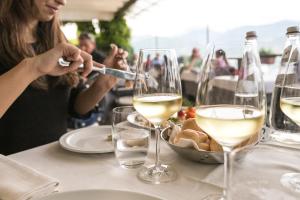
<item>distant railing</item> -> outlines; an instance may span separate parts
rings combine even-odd
[[[275,59],[276,57],[280,57],[283,55],[281,54],[269,54],[265,55],[261,55],[260,57],[262,64],[274,64]],[[237,65],[233,66],[234,68],[235,66],[239,69],[241,66],[242,58],[240,57],[230,57],[228,58],[229,62],[231,60],[237,60]]]

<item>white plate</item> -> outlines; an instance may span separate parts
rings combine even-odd
[[[59,193],[48,196],[41,199],[39,200],[162,200],[162,199],[155,197],[139,193],[125,191],[113,190],[81,190],[77,191],[74,191]]]
[[[149,130],[153,131],[156,129],[153,126],[149,127],[150,126],[145,126],[145,125],[138,121],[136,121],[136,116],[141,115],[136,112],[132,112],[134,113],[128,115],[127,117],[127,121],[131,124],[136,126],[139,127],[147,129],[151,129]],[[164,122],[162,127],[165,128],[169,126],[170,122],[166,122],[165,124]]]
[[[138,112],[133,112],[133,113],[128,115],[127,117],[127,121],[132,124],[139,127],[144,128],[149,128],[149,126],[146,126],[144,125],[140,122],[136,121],[136,117],[141,114],[136,113]],[[154,128],[152,127],[149,129],[154,130]]]
[[[60,138],[59,142],[62,147],[67,150],[80,153],[106,153],[113,152],[114,148],[112,142],[107,140],[107,136],[111,134],[111,126],[96,126],[92,127],[88,127],[75,130],[72,131],[65,134]]]

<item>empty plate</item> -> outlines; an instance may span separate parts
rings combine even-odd
[[[111,190],[83,190],[79,191],[75,191],[65,192],[55,194],[45,197],[39,200],[109,200],[160,200],[162,199],[155,197],[139,193],[131,192],[127,191]]]
[[[111,139],[111,126],[94,126],[92,127],[88,127],[75,130],[72,131],[65,134],[60,138],[59,142],[62,147],[67,150],[80,153],[104,153],[113,152],[114,148]]]

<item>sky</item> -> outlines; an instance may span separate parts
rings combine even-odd
[[[158,4],[152,7],[146,11],[134,17],[129,14],[127,18],[128,25],[131,27],[133,36],[141,36],[145,35],[158,36],[172,36],[179,35],[197,28],[203,28],[208,25],[211,30],[223,32],[234,28],[246,25],[259,25],[268,24],[284,20],[296,20],[300,21],[300,0],[217,0],[159,0]],[[138,0],[142,3],[147,0]]]

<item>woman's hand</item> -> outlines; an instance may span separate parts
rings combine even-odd
[[[91,72],[93,63],[91,55],[90,55],[76,47],[70,44],[65,43],[61,43],[52,49],[44,53],[34,57],[28,59],[30,63],[31,61],[33,71],[36,75],[37,78],[44,75],[60,76],[70,72],[76,71],[81,64],[84,64],[84,68],[81,76],[87,76]],[[63,67],[58,64],[58,59],[62,57],[71,63],[69,67]]]
[[[106,75],[99,75],[99,77],[87,90],[83,91],[77,96],[74,107],[77,113],[84,114],[86,113],[95,107],[95,106],[106,94],[117,82],[117,78],[112,76]],[[104,62],[104,65],[108,67],[124,70],[126,70],[128,65],[127,66],[126,60],[128,53],[122,49],[117,49],[119,48],[115,45],[111,45],[112,48],[111,51],[107,57]],[[103,65],[98,63],[94,62],[94,65],[98,67],[103,67]]]
[[[123,50],[124,49],[118,48],[115,44],[111,44],[111,50],[110,52],[104,61],[103,64],[109,67],[118,69],[125,70],[128,68],[128,63],[127,65],[126,59],[128,56],[128,52]]]
[[[111,44],[111,50],[110,52],[104,61],[103,64],[98,63],[94,61],[94,66],[101,67],[105,66],[113,68],[122,70],[126,70],[128,69],[128,65],[126,61],[127,55],[128,57],[128,52],[123,50],[124,49],[118,48],[115,44]],[[98,79],[95,81],[94,86],[99,87],[104,87],[108,89],[106,90],[110,90],[117,82],[117,78],[112,76],[105,75],[105,76],[100,75]]]

